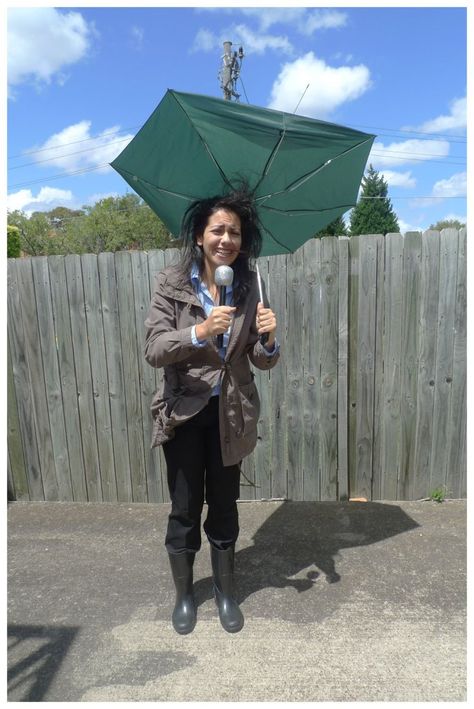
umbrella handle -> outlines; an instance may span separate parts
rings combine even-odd
[[[263,296],[263,292],[262,288],[261,279],[259,268],[257,262],[256,264],[257,280],[258,284],[260,301],[264,305],[265,305]],[[263,333],[260,337],[260,341],[263,347],[265,345],[268,340],[269,336],[269,333]]]

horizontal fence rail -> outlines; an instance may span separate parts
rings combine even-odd
[[[424,498],[440,487],[448,497],[466,497],[466,229],[313,239],[292,255],[259,258],[259,265],[278,324],[281,360],[271,372],[255,371],[262,404],[258,446],[242,465],[241,499],[343,500],[352,497],[392,500]],[[150,449],[151,427],[150,403],[162,375],[143,360],[144,324],[156,273],[177,258],[177,250],[128,252],[8,259],[8,481],[10,494],[17,500],[169,502],[162,448]]]

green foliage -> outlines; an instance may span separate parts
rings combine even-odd
[[[29,255],[42,255],[79,253],[98,253],[104,251],[162,249],[170,246],[174,243],[162,222],[136,194],[128,194],[121,197],[109,197],[101,200],[92,206],[84,206],[82,210],[71,210],[65,207],[58,207],[48,212],[35,212],[29,218],[22,212],[17,211],[8,214],[8,223],[17,227],[20,232],[21,250]]]
[[[392,232],[399,232],[399,225],[388,195],[388,185],[382,176],[370,165],[366,174],[362,180],[362,190],[361,197],[351,213],[350,220],[350,235],[369,234],[386,234]]]
[[[430,493],[429,499],[433,501],[440,503],[444,501],[446,496],[446,488],[442,486],[440,486],[436,488]]]
[[[443,229],[449,228],[460,229],[467,226],[465,224],[456,219],[446,219],[438,221],[434,224],[430,225],[429,229],[432,230],[440,231]]]
[[[316,234],[316,238],[319,238],[323,236],[334,236],[347,235],[347,228],[345,224],[344,219],[340,216],[329,224]]]
[[[18,258],[21,253],[21,248],[20,231],[18,227],[13,225],[7,225],[7,258]]]

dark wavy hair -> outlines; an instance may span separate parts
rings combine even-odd
[[[182,244],[181,258],[177,268],[182,283],[189,283],[192,264],[197,263],[201,276],[204,269],[204,253],[202,247],[197,244],[197,237],[202,235],[211,215],[221,209],[231,211],[239,216],[241,223],[241,249],[239,255],[232,265],[234,272],[234,304],[241,304],[245,299],[250,288],[252,273],[250,266],[259,255],[262,247],[262,238],[259,220],[252,191],[244,184],[225,194],[199,200],[192,203],[187,210],[183,218],[180,237]]]

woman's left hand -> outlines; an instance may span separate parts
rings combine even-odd
[[[271,346],[275,340],[275,333],[277,325],[275,315],[270,308],[265,308],[263,304],[260,301],[257,306],[257,310],[256,323],[259,336],[260,334],[269,333],[268,344]]]

